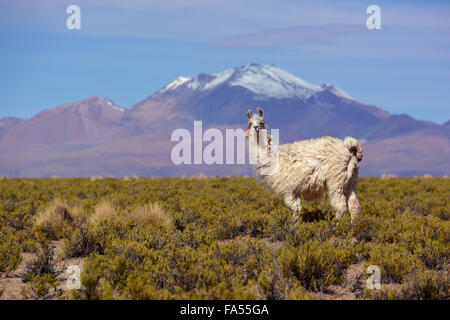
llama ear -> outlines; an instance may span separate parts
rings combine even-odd
[[[260,117],[263,117],[264,115],[264,111],[259,107],[257,107],[257,110]]]
[[[247,117],[250,119],[252,116],[252,111],[249,109],[247,112]]]

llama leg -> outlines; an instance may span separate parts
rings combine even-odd
[[[336,218],[339,219],[346,213],[347,209],[347,203],[345,195],[341,193],[337,192],[329,192],[330,202],[336,213]]]
[[[285,194],[284,200],[286,204],[293,212],[294,223],[297,223],[299,219],[301,210],[302,209],[301,204],[301,198],[299,197],[297,197],[292,194],[287,194],[286,196]]]
[[[358,199],[356,195],[356,191],[358,175],[357,172],[352,177],[349,182],[348,188],[347,191],[347,205],[351,216],[351,220],[352,224],[360,212],[360,207]]]
[[[352,222],[353,222],[360,212],[360,207],[358,199],[356,195],[356,190],[350,190],[347,202],[348,207],[351,217]]]

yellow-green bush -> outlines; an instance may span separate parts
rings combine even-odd
[[[355,263],[358,259],[356,251],[354,247],[346,243],[338,244],[340,243],[320,242],[316,240],[311,240],[298,247],[287,247],[283,249],[279,258],[284,274],[288,277],[294,277],[299,280],[304,287],[317,291],[322,287],[341,283],[343,272],[350,264]]]
[[[61,240],[65,258],[83,257],[82,290],[70,293],[72,298],[87,299],[302,299],[319,298],[318,292],[327,292],[330,285],[344,286],[344,274],[351,264],[380,265],[383,284],[397,282],[395,286],[367,292],[355,292],[357,298],[386,299],[410,297],[416,299],[448,299],[448,276],[450,232],[450,179],[436,178],[360,178],[357,191],[362,211],[352,226],[348,216],[337,223],[327,199],[305,203],[300,224],[294,227],[291,212],[286,208],[282,197],[275,196],[259,185],[255,178],[216,178],[199,179],[163,178],[118,179],[114,178],[93,179],[87,178],[55,179],[0,179],[0,272],[16,269],[22,251],[37,253],[45,257],[40,240]],[[29,275],[28,285],[34,285],[34,295],[45,294],[45,288],[53,285],[50,272],[39,272],[37,267]],[[135,213],[157,202],[161,215],[157,218]],[[57,217],[37,226],[35,222],[44,214]]]
[[[410,299],[450,299],[450,278],[448,273],[440,274],[436,272],[430,271],[422,271],[411,274],[406,280],[406,286],[402,290],[402,294],[403,298]]]
[[[384,243],[382,244],[377,244],[372,247],[369,253],[369,264],[379,266],[381,270],[381,282],[399,282],[408,274],[415,270],[423,267],[421,262],[417,255],[413,253],[401,245],[397,244]]]
[[[0,228],[0,272],[7,272],[14,271],[18,266],[22,260],[21,255],[22,251],[22,247],[16,234],[12,230],[5,228]]]

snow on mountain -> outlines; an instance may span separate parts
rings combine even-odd
[[[328,90],[334,94],[334,95],[339,96],[346,99],[350,100],[354,100],[354,98],[349,95],[341,89],[331,85],[327,83],[324,84],[320,86],[324,90]]]
[[[167,91],[176,89],[177,88],[186,82],[192,79],[189,78],[180,76],[180,77],[171,82],[158,92],[158,93],[162,93]]]
[[[119,107],[112,102],[111,100],[103,98],[100,98],[104,100],[102,101],[106,101],[107,105],[111,107],[115,110],[120,112],[124,112],[126,110],[123,108]]]
[[[273,65],[263,65],[251,64],[245,66],[233,68],[216,74],[208,74],[202,73],[193,79],[184,77],[180,77],[171,82],[162,89],[156,93],[160,94],[176,90],[180,88],[187,88],[194,90],[207,91],[218,87],[222,85],[227,85],[231,87],[236,86],[242,87],[261,97],[274,98],[280,99],[285,98],[299,97],[305,99],[317,93],[327,90],[335,95],[346,99],[355,100],[339,88],[326,84],[320,86],[310,84],[298,77]]]

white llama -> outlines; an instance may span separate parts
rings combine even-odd
[[[270,135],[267,134],[267,126],[264,120],[264,113],[261,108],[257,108],[258,114],[252,114],[251,109],[247,113],[248,120],[247,135],[249,142],[249,154],[257,161],[253,161],[255,174],[259,180],[273,192],[284,196],[285,203],[293,211],[294,221],[298,221],[301,208],[301,195],[306,201],[321,197],[324,191],[327,191],[331,205],[335,209],[337,219],[341,218],[348,208],[352,222],[360,211],[359,202],[356,195],[356,190],[358,178],[359,163],[362,159],[362,148],[356,139],[348,137],[343,140],[332,137],[325,137],[294,142],[278,146],[272,145]]]

